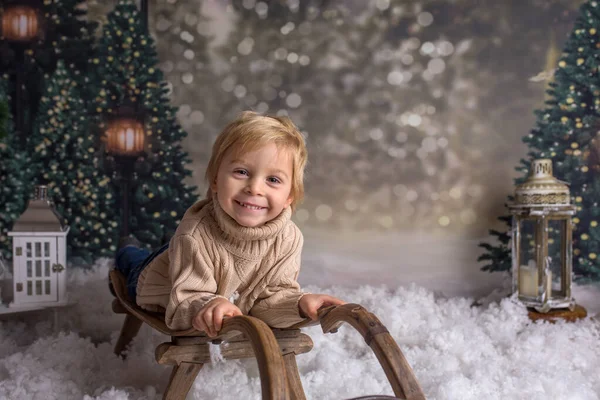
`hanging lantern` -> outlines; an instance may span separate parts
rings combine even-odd
[[[513,291],[524,304],[542,313],[546,313],[553,309],[567,308],[573,310],[576,304],[571,296],[572,262],[572,224],[571,219],[575,212],[575,206],[570,203],[570,195],[568,185],[553,177],[551,159],[539,159],[532,162],[530,174],[526,181],[516,187],[514,202],[508,205],[512,217],[512,257]]]
[[[6,39],[11,41],[24,42],[30,41],[36,38],[41,31],[41,19],[38,12],[35,7],[26,5],[12,4],[4,5],[2,16],[2,36]]]
[[[132,156],[136,157],[143,153],[145,149],[145,132],[143,120],[131,107],[120,107],[117,112],[108,122],[108,128],[106,132],[106,151],[111,154],[126,156]]]

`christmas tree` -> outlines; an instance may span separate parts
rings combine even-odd
[[[119,106],[127,102],[135,104],[138,111],[144,111],[148,146],[147,155],[133,183],[134,196],[131,208],[130,230],[142,243],[155,248],[166,241],[174,232],[180,219],[185,211],[196,199],[194,192],[195,188],[186,184],[185,179],[192,174],[186,167],[189,162],[187,154],[182,150],[181,143],[186,134],[176,121],[176,109],[169,104],[167,85],[159,68],[157,56],[153,39],[147,34],[140,14],[134,2],[123,0],[110,12],[97,48],[97,56],[91,60],[95,69],[94,82],[97,92],[93,106],[98,121],[99,135],[106,129],[106,118],[114,115]]]
[[[26,49],[23,55],[23,62],[17,65],[17,59],[8,60],[4,63],[0,63],[0,72],[9,73],[16,68],[22,68],[25,79],[24,86],[26,90],[25,102],[22,106],[25,117],[25,132],[31,132],[30,121],[34,120],[37,113],[40,98],[45,88],[45,80],[51,75],[55,68],[58,60],[64,60],[66,66],[78,72],[74,77],[85,89],[86,75],[86,66],[94,48],[94,32],[98,23],[88,21],[85,17],[85,0],[46,0],[42,2],[40,15],[44,16],[40,29],[44,29],[37,40],[25,44]],[[14,83],[7,88],[10,95],[14,96]]]
[[[8,116],[8,102],[4,99],[0,101],[0,139],[4,138],[6,134],[6,131],[7,127],[6,127]]]
[[[25,208],[32,191],[32,179],[33,173],[30,160],[26,153],[16,150],[19,139],[15,133],[13,126],[12,118],[10,113],[5,113],[6,119],[0,118],[0,131],[4,131],[4,135],[0,135],[0,203],[2,207],[0,214],[0,251],[6,259],[12,259],[12,242],[6,233],[11,230],[15,220],[19,218]],[[0,104],[7,104],[6,90],[7,82],[7,76],[0,78]]]
[[[515,183],[519,183],[526,177],[531,160],[541,158],[553,159],[554,176],[570,184],[571,197],[577,209],[573,222],[573,270],[576,278],[588,280],[600,280],[600,263],[598,259],[600,252],[600,209],[597,197],[600,193],[600,138],[598,134],[600,130],[599,116],[600,104],[600,82],[597,77],[599,64],[597,56],[600,45],[600,4],[595,0],[590,0],[582,4],[575,26],[566,43],[548,91],[549,98],[544,108],[535,112],[537,118],[535,127],[523,140],[528,146],[527,159],[522,160],[518,170],[525,175]],[[489,262],[483,269],[493,271],[509,270],[510,266],[509,234],[505,232],[490,231],[498,240],[499,244],[484,243],[480,245],[487,250],[478,260]],[[503,221],[510,222],[505,216]]]
[[[90,263],[100,256],[111,256],[115,253],[118,237],[118,224],[112,216],[116,207],[110,178],[104,174],[96,150],[98,138],[90,131],[90,124],[85,105],[79,91],[79,86],[60,60],[55,71],[48,81],[45,93],[41,98],[38,116],[34,124],[34,130],[31,140],[33,151],[33,163],[37,176],[41,177],[48,187],[48,193],[65,225],[71,226],[66,244],[70,261]]]

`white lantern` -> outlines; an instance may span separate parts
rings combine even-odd
[[[9,235],[13,237],[13,282],[14,298],[9,307],[22,307],[55,306],[67,303],[66,294],[66,239],[69,228],[62,225],[62,218],[57,214],[47,196],[47,187],[39,184],[35,189],[34,198],[30,200],[25,211],[15,223]]]

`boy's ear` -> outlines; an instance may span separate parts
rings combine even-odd
[[[211,183],[210,187],[213,193],[216,193],[217,192],[217,188],[216,177],[212,183]]]
[[[290,206],[290,205],[293,201],[293,197],[291,194],[286,201],[285,204],[284,208],[286,208]]]

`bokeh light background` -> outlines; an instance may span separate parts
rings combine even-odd
[[[150,3],[150,30],[156,40],[163,71],[168,80],[173,104],[179,107],[178,119],[189,135],[184,144],[192,159],[193,181],[204,194],[206,186],[203,178],[212,143],[219,130],[240,111],[248,109],[275,114],[288,114],[304,132],[310,149],[305,201],[294,216],[300,227],[339,231],[418,232],[475,238],[485,236],[489,228],[500,227],[495,218],[505,213],[504,202],[513,189],[514,168],[527,151],[521,139],[534,125],[533,110],[543,105],[545,91],[563,45],[573,25],[581,0],[516,0],[490,1],[468,0],[313,0],[240,1],[212,0],[154,0]],[[89,17],[101,22],[117,0],[88,1]]]

